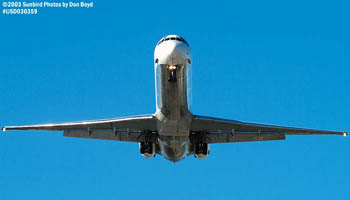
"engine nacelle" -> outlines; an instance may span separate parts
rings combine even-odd
[[[194,149],[194,156],[199,159],[203,159],[207,157],[208,156],[210,152],[209,148],[209,144],[205,143],[197,143],[199,144],[195,144]]]
[[[155,157],[155,144],[151,142],[140,142],[140,153],[146,158],[150,158]]]

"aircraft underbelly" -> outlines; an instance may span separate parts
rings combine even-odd
[[[190,126],[192,115],[188,108],[187,95],[187,71],[190,66],[184,65],[178,65],[176,71],[176,81],[169,81],[169,72],[166,65],[158,65],[156,69],[156,73],[159,73],[157,77],[157,85],[161,89],[157,91],[161,94],[156,96],[160,99],[156,102],[159,102],[157,109],[156,115],[159,120],[158,123],[158,134],[165,136],[189,136],[190,130]]]
[[[185,119],[180,119],[178,120],[167,120],[163,122],[161,126],[158,134],[160,135],[169,136],[189,136],[189,134],[190,128]]]

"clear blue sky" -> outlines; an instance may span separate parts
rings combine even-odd
[[[350,131],[350,52],[349,3],[337,1],[264,1],[217,2],[161,1],[95,1],[93,9],[41,9],[37,16],[10,16],[0,15],[1,31],[0,68],[0,126],[99,119],[151,113],[155,111],[153,51],[158,40],[166,34],[179,34],[186,38],[193,50],[193,112],[198,114],[245,121],[330,130]],[[148,160],[139,155],[138,144],[88,139],[66,138],[59,132],[30,131],[0,133],[0,200],[45,199],[139,199],[147,197],[167,199],[267,199],[271,200],[318,199],[349,199],[350,174],[349,139],[339,136],[290,136],[284,141],[211,145],[211,156],[204,160],[189,157],[175,165],[160,156]]]

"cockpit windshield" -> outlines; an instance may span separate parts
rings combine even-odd
[[[164,42],[165,41],[171,40],[175,40],[185,43],[188,47],[189,45],[186,40],[181,37],[177,36],[172,36],[170,37],[165,37],[160,40],[157,44],[157,46]]]

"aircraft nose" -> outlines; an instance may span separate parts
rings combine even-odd
[[[183,44],[178,42],[174,42],[170,44],[169,45],[167,55],[167,63],[172,64],[184,64],[182,63],[185,59],[186,61],[186,49],[185,49]]]
[[[156,47],[155,52],[155,59],[157,62],[157,64],[164,64],[171,65],[186,64],[188,59],[191,55],[190,54],[190,48],[184,43],[180,41],[174,40],[169,40],[164,42],[160,45]]]
[[[169,42],[168,49],[168,53],[169,55],[178,54],[182,54],[184,53],[184,49],[182,44],[178,42],[171,42],[170,44]]]

